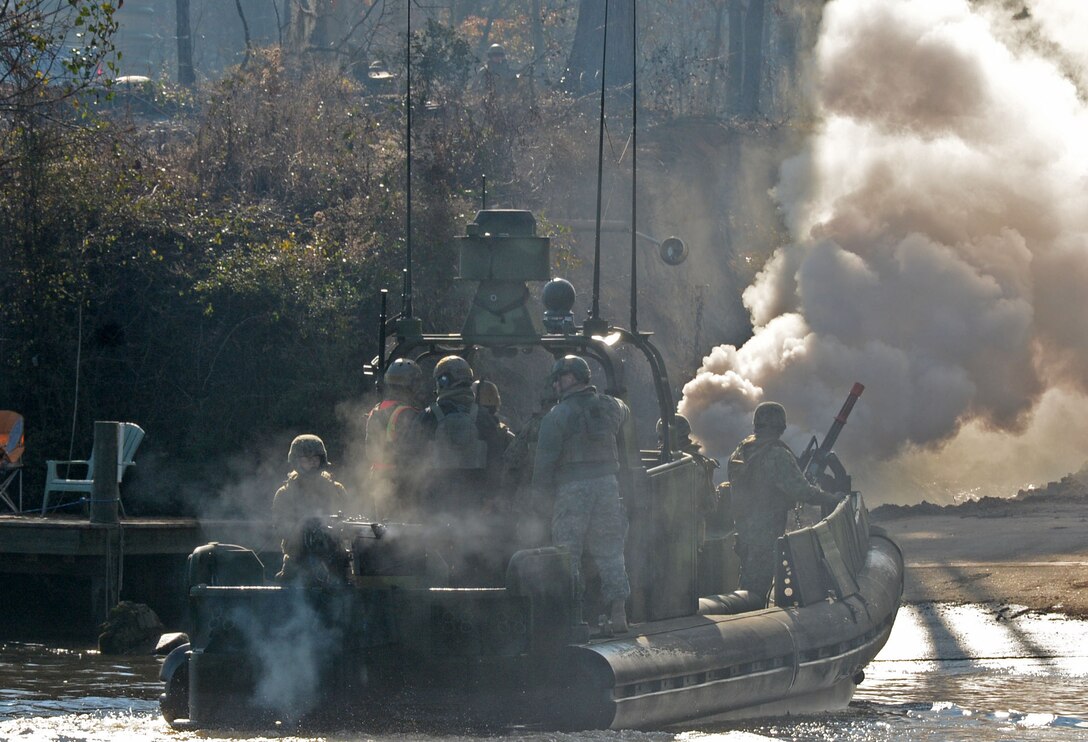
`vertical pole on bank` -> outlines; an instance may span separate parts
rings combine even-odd
[[[109,611],[119,602],[121,585],[121,529],[119,521],[119,492],[118,469],[121,426],[120,422],[96,421],[94,427],[92,486],[89,514],[91,524],[100,528],[101,557],[99,568],[92,574],[91,589],[92,615],[96,625],[108,619]]]
[[[93,479],[89,512],[91,523],[104,524],[118,524],[119,492],[118,471],[120,422],[95,421],[94,428],[93,459],[94,463],[91,475]]]

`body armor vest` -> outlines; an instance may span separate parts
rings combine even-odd
[[[474,402],[467,411],[459,409],[452,412],[445,412],[437,402],[433,407],[433,413],[436,420],[433,459],[433,467],[441,469],[478,470],[487,468],[488,449],[486,442],[481,438],[477,424],[479,408]]]
[[[753,436],[744,441],[734,452],[728,463],[729,492],[731,501],[731,510],[735,520],[739,522],[761,510],[766,510],[771,504],[763,501],[773,496],[773,492],[763,492],[763,483],[759,482],[756,474],[758,461],[769,451],[776,447],[789,448],[786,444],[778,439],[772,439],[762,442]]]
[[[569,435],[564,446],[562,464],[586,463],[603,463],[618,464],[619,460],[616,439],[622,420],[618,405],[609,397],[597,394],[571,398],[570,403],[577,408],[576,414],[572,417]]]

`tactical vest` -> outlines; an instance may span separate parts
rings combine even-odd
[[[406,410],[413,409],[412,405],[396,400],[384,400],[372,410],[368,418],[366,429],[366,449],[371,468],[375,470],[390,469],[396,467],[396,462],[392,461],[391,450],[391,444],[398,440],[398,421]]]
[[[562,464],[598,463],[618,464],[619,458],[616,443],[616,437],[622,423],[619,407],[611,398],[598,393],[570,399],[569,404],[576,408],[575,414],[570,418],[568,432],[563,451]]]
[[[731,509],[734,519],[739,523],[759,510],[761,504],[760,500],[772,494],[761,491],[761,484],[756,476],[757,462],[763,458],[766,453],[776,446],[789,450],[788,446],[779,439],[772,439],[756,447],[757,439],[753,436],[744,441],[733,453],[728,463],[729,492],[731,500]],[[762,509],[766,509],[765,502]]]
[[[433,467],[441,469],[478,470],[487,468],[488,449],[486,442],[481,438],[477,422],[479,411],[478,405],[473,403],[467,411],[460,409],[448,413],[443,410],[440,404],[436,403],[431,408],[436,421],[433,456]]]

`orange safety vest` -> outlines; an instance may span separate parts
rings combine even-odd
[[[375,415],[380,415],[379,420],[386,417],[385,413],[389,412],[384,426],[376,426],[372,429],[368,419],[367,432],[367,448],[370,455],[372,470],[387,470],[395,468],[395,463],[383,459],[388,452],[389,444],[397,440],[397,423],[403,412],[407,410],[419,410],[411,405],[397,400],[385,400],[375,407],[370,414],[372,420]],[[380,437],[371,437],[380,430]]]

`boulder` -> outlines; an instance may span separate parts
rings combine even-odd
[[[164,628],[159,618],[150,607],[145,604],[123,601],[112,608],[106,622],[99,627],[98,647],[101,654],[108,655],[150,653],[155,646]]]

